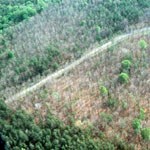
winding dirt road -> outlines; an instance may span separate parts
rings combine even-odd
[[[74,68],[86,60],[94,56],[99,53],[104,51],[108,48],[118,43],[131,37],[137,36],[150,34],[150,27],[146,27],[138,30],[133,31],[130,33],[122,35],[119,36],[110,41],[99,47],[94,49],[88,53],[83,56],[79,59],[75,61],[66,67],[54,73],[49,75],[44,79],[32,86],[18,93],[11,97],[10,97],[6,100],[5,101],[6,103],[10,103],[14,101],[14,100],[18,100],[20,98],[25,97],[28,93],[32,92],[41,87],[48,82],[61,76],[65,73],[66,73]]]

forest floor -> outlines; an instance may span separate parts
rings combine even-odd
[[[88,53],[78,60],[66,67],[53,74],[31,87],[7,99],[6,102],[10,107],[15,109],[20,108],[29,113],[44,117],[48,111],[55,115],[68,124],[69,119],[73,118],[76,124],[83,127],[91,125],[108,138],[112,139],[115,137],[122,139],[130,143],[134,143],[137,150],[142,150],[143,147],[150,148],[149,143],[144,142],[140,134],[135,134],[132,125],[132,121],[139,116],[141,108],[145,114],[144,120],[142,120],[142,127],[150,127],[150,100],[149,102],[150,94],[150,57],[150,48],[149,50],[150,40],[150,33],[149,35],[150,28],[145,28],[134,32],[117,37],[112,41],[108,42],[100,47],[95,49]],[[132,66],[130,72],[130,79],[129,83],[124,85],[118,83],[118,77],[121,71],[121,62],[125,59],[132,59]],[[104,85],[108,89],[110,95],[105,97],[101,95],[99,88]],[[139,44],[139,40],[146,40],[148,47],[146,50],[141,50]]]
[[[97,54],[102,52],[106,50],[110,47],[116,44],[133,36],[148,34],[150,31],[150,27],[145,27],[147,28],[140,29],[133,31],[130,33],[119,36],[99,47],[94,49],[88,53],[83,56],[79,59],[74,62],[66,67],[52,74],[51,74],[36,84],[32,86],[27,88],[24,90],[12,96],[5,101],[7,103],[9,103],[13,101],[21,98],[26,96],[27,94],[28,96],[28,93],[32,92],[41,87],[48,82],[61,76],[74,68],[79,65],[86,60],[96,55]]]

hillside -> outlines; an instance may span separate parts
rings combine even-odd
[[[149,74],[150,70],[150,51],[149,47],[150,43],[150,35],[146,36],[142,36],[132,37],[125,41],[121,42],[96,56],[85,61],[76,67],[68,73],[57,79],[48,83],[38,90],[21,99],[18,101],[10,103],[10,106],[14,108],[18,107],[23,109],[32,114],[37,113],[45,117],[47,110],[48,110],[66,122],[71,117],[76,122],[81,122],[80,125],[86,126],[89,124],[96,128],[97,132],[102,132],[106,137],[111,139],[115,137],[120,138],[131,144],[135,144],[135,149],[142,149],[143,147],[148,148],[150,145],[144,142],[139,132],[136,133],[132,125],[133,121],[142,116],[141,123],[142,128],[150,127],[150,105],[149,101],[150,95],[150,78]],[[129,75],[129,79],[127,79],[127,83],[121,83],[118,79],[121,72],[125,72]],[[125,59],[131,62],[131,68],[123,69],[121,65]]]
[[[0,0],[0,150],[150,150],[150,4],[149,0]]]
[[[1,58],[0,73],[1,76],[0,81],[0,93],[1,97],[5,98],[16,93],[22,88],[27,87],[37,82],[44,76],[51,73],[75,60],[79,58],[90,49],[98,46],[114,35],[123,32],[127,32],[132,31],[131,24],[135,29],[138,22],[142,26],[149,26],[149,4],[148,0],[142,2],[138,0],[130,1],[122,0],[124,1],[108,1],[110,0],[102,1],[97,0],[95,1],[83,1],[75,0],[71,1],[65,0],[62,2],[50,5],[38,14],[23,21],[19,23],[17,21],[15,26],[2,30],[2,36],[1,43],[2,45],[0,57]],[[18,11],[22,9],[21,5]],[[29,6],[27,4],[27,11]],[[35,9],[37,6],[35,3]],[[16,16],[12,16],[13,19]],[[15,4],[17,5],[17,1]]]

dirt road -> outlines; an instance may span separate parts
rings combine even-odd
[[[133,32],[127,34],[121,35],[108,42],[103,45],[99,47],[94,49],[88,53],[83,56],[79,59],[75,61],[66,67],[54,73],[49,75],[44,79],[32,86],[18,93],[13,96],[8,98],[5,102],[8,103],[10,103],[14,101],[15,100],[19,100],[19,98],[24,97],[29,93],[32,92],[41,87],[48,82],[59,77],[65,73],[66,73],[74,68],[80,64],[87,59],[88,59],[94,56],[99,53],[104,52],[102,51],[108,50],[106,49],[122,41],[134,36],[137,36],[150,34],[150,27],[146,27],[148,28],[145,28],[133,31]]]

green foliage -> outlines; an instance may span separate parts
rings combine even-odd
[[[96,26],[95,28],[97,33],[100,33],[101,29],[100,26]]]
[[[108,99],[107,103],[108,107],[112,108],[116,108],[118,105],[118,100],[114,98],[109,98],[111,99]]]
[[[114,139],[114,141],[116,144],[116,149],[119,150],[134,150],[135,149],[133,144],[129,144],[121,139],[120,136],[116,136]]]
[[[149,0],[143,0],[145,1],[138,0],[139,5],[143,7],[143,8],[148,7],[150,6]]]
[[[135,132],[135,133],[139,133],[142,127],[141,122],[141,120],[137,118],[135,118],[132,122],[132,126]]]
[[[110,114],[102,112],[100,115],[100,117],[102,120],[103,121],[108,124],[113,121],[113,116]]]
[[[140,113],[138,118],[142,120],[146,119],[145,118],[145,110],[142,108],[140,108]]]
[[[14,53],[12,51],[8,51],[8,55],[7,53],[8,59],[10,59],[14,57]]]
[[[129,75],[126,73],[121,73],[118,78],[119,82],[122,83],[128,83],[129,81]]]
[[[94,6],[89,12],[88,20],[87,22],[88,26],[95,26],[94,22],[92,25],[91,20],[98,18],[100,18],[96,23],[98,24],[95,24],[101,27],[105,26],[107,29],[103,29],[100,31],[104,33],[99,35],[101,35],[101,36],[113,34],[111,33],[116,32],[125,29],[126,25],[127,27],[129,23],[134,23],[138,21],[139,17],[143,12],[143,9],[147,7],[150,7],[147,1],[147,3],[142,2],[145,5],[141,5],[141,2],[142,1],[136,0],[131,1],[121,0],[118,4],[118,1],[116,0],[113,1],[108,0],[102,1],[96,3],[96,10]],[[107,30],[108,29],[109,29],[109,31]],[[125,21],[126,19],[126,23]]]
[[[149,141],[150,141],[150,128],[143,128],[141,131],[141,135],[144,140]]]
[[[99,139],[96,140],[92,137],[91,132],[85,131],[87,130],[82,130],[72,125],[68,126],[69,125],[64,125],[61,121],[52,116],[51,114],[47,115],[45,122],[41,121],[38,125],[34,122],[34,118],[30,116],[23,111],[19,110],[15,111],[10,110],[4,103],[1,99],[0,101],[0,134],[5,143],[8,148],[8,149],[15,150],[27,149],[46,150],[52,149],[75,150],[81,150],[79,149],[86,150],[113,150],[115,149],[114,144],[111,143],[111,142]]]
[[[85,26],[86,25],[86,21],[84,20],[83,19],[80,23],[80,26]]]
[[[61,100],[61,96],[58,92],[54,92],[53,91],[52,96],[55,100],[60,101]]]
[[[33,57],[29,62],[29,67],[32,68],[33,72],[33,74],[31,71],[30,74],[32,73],[32,76],[34,76],[34,74],[40,74],[38,73],[42,74],[45,71],[49,69],[51,69],[55,71],[55,70],[59,68],[59,64],[61,61],[62,56],[61,55],[60,51],[54,46],[50,46],[52,45],[48,46],[48,48],[47,48],[45,53],[46,53],[44,57],[39,56],[37,57]]]
[[[37,12],[41,12],[46,6],[47,8],[47,4],[45,0],[37,0],[37,7],[36,5]],[[49,3],[50,3],[50,2],[49,1]]]
[[[144,40],[140,40],[139,43],[140,48],[142,49],[146,49],[148,46],[147,42]]]
[[[27,7],[22,6],[24,7],[20,7],[19,9],[15,10],[14,11],[12,14],[10,14],[11,21],[15,23],[20,22],[23,20],[24,20],[36,14],[36,9],[29,6]]]
[[[122,103],[122,107],[123,109],[127,109],[128,107],[128,103],[123,101]]]
[[[100,88],[100,92],[102,96],[107,96],[108,94],[108,90],[105,86],[101,86]]]
[[[0,1],[0,30],[2,30],[9,27],[10,26],[18,23],[24,20],[30,18],[28,17],[34,16],[37,12],[41,12],[46,6],[47,8],[47,3],[51,3],[46,0],[23,0],[19,1],[17,0],[10,3],[9,0],[4,0],[6,1]],[[53,1],[50,2],[52,3],[56,3],[57,1],[55,0]]]
[[[132,64],[130,60],[123,60],[121,63],[122,69],[125,70],[129,70]]]

